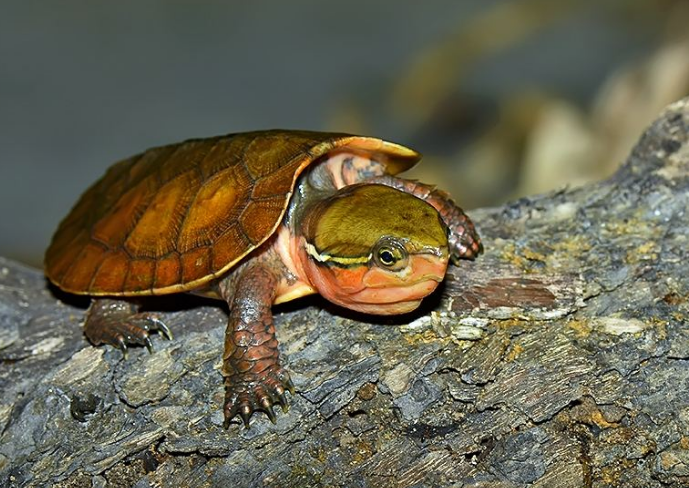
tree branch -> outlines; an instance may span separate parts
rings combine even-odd
[[[415,486],[530,486],[555,487],[606,486],[676,486],[689,482],[689,332],[687,328],[689,285],[689,98],[670,106],[642,137],[627,162],[609,181],[518,200],[503,207],[471,212],[485,243],[486,255],[452,269],[443,293],[431,298],[422,313],[385,322],[335,309],[317,298],[275,310],[282,356],[298,390],[288,414],[278,415],[277,426],[256,415],[249,431],[237,425],[222,429],[223,386],[219,370],[226,315],[221,308],[181,296],[154,302],[175,334],[173,342],[155,336],[155,354],[133,347],[126,362],[117,350],[90,347],[81,334],[83,304],[71,304],[48,288],[40,272],[0,258],[0,481],[9,486],[134,486]]]

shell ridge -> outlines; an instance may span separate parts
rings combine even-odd
[[[122,241],[114,250],[123,249],[129,257],[133,257],[126,247],[126,243],[130,238],[132,233],[154,200],[155,192],[149,190],[148,186],[144,204],[140,207],[137,206],[134,210],[134,215],[124,233],[124,238]],[[90,228],[90,236],[93,241],[93,233],[99,223],[104,220],[105,216],[91,223]],[[128,192],[124,192],[117,200],[116,204],[120,202],[121,200]],[[109,243],[108,246],[110,248]]]
[[[158,275],[158,267],[161,260],[160,259],[156,259],[155,261],[154,259],[154,267],[152,273],[153,275],[150,286],[147,290],[152,294],[155,287],[155,285]]]
[[[62,273],[62,279],[63,283],[68,278],[70,273],[73,269],[74,265],[81,261],[82,255],[86,252],[87,248],[87,246],[83,246],[76,258],[71,261],[68,266],[66,270]]]
[[[254,242],[247,232],[241,219],[238,222],[238,227],[239,229],[246,238],[247,240],[253,247],[250,251],[247,251],[244,255],[248,254],[248,252],[250,252],[257,247],[262,243],[262,241]],[[240,218],[242,214],[240,214]]]
[[[153,173],[160,179],[162,185],[166,185],[182,175],[192,170],[193,166],[193,163],[189,162],[190,167],[178,172],[171,172],[171,174],[167,175],[167,178],[163,178],[163,174],[165,174],[161,169],[166,169],[171,166],[170,161],[173,161],[176,155],[182,151],[187,149],[195,143],[195,141],[187,140],[177,144],[173,151],[167,155],[161,166],[160,170]]]
[[[92,276],[89,282],[87,289],[90,290],[93,288],[93,284],[100,270],[105,262],[107,258],[107,248],[106,251],[102,256],[100,261],[93,271]]]
[[[176,238],[174,244],[174,248],[180,255],[183,253],[179,253],[180,245],[180,240],[182,236],[182,230],[188,217],[190,209],[192,208],[197,199],[201,189],[209,179],[205,178],[200,168],[195,166],[194,170],[200,178],[199,179],[200,183],[194,195],[190,200],[188,204],[185,209],[184,213],[180,221],[176,222],[175,226]]]
[[[131,180],[132,175],[131,168],[135,167],[145,156],[146,152],[144,151],[133,157],[128,159],[132,162],[128,166],[124,179],[124,187],[129,187]],[[107,178],[107,171],[105,177],[103,178]],[[127,161],[126,159],[122,162]]]
[[[246,161],[246,154],[250,145],[254,141],[255,137],[251,137],[244,141],[244,145],[241,150],[240,155],[238,160],[244,168],[247,174],[253,179],[253,176],[248,165]]]
[[[67,244],[69,245],[62,244],[60,247],[66,249],[70,248],[71,247],[82,237],[80,233],[78,232],[70,238]],[[61,279],[63,279],[66,274],[69,268],[68,266],[67,270],[63,271],[61,275]],[[56,244],[54,241],[51,245],[52,246]]]
[[[194,163],[196,167],[199,171],[201,175],[202,181],[208,180],[212,175],[205,175],[201,169],[203,164],[208,158],[217,148],[220,143],[220,141],[224,139],[224,137],[217,137],[208,151],[205,155]]]
[[[133,258],[126,261],[126,268],[122,282],[120,293],[124,292],[124,287],[125,289],[126,284],[129,280],[129,276],[131,271]]]
[[[185,203],[184,200],[189,194],[196,180],[203,181],[201,177],[201,172],[196,168],[192,167],[185,171],[179,173],[163,184],[165,186],[174,184],[175,180],[187,177],[191,179],[191,184],[187,185],[186,191],[182,194],[182,201],[170,220],[173,231],[177,236],[174,242],[168,242],[172,247],[177,249],[180,231],[182,227],[180,221],[184,220],[193,201],[195,200],[197,193]],[[152,192],[152,197],[146,203],[145,207],[141,210],[141,214],[136,213],[136,223],[128,229],[126,238],[122,244],[123,249],[127,247],[127,243],[131,238],[141,220],[148,211],[159,193],[162,187],[158,187],[156,192]],[[135,257],[144,257],[154,259],[159,259],[160,249],[155,247],[151,250],[137,250]]]

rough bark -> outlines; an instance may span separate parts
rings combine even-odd
[[[156,353],[133,347],[126,362],[118,350],[90,347],[80,332],[84,304],[50,289],[39,271],[0,259],[0,482],[9,486],[494,486],[580,487],[585,486],[678,486],[689,482],[689,263],[687,257],[689,226],[689,99],[673,104],[644,134],[625,165],[609,181],[520,200],[503,207],[470,212],[484,239],[486,255],[452,270],[443,293],[433,297],[419,314],[386,322],[347,313],[316,299],[275,310],[282,355],[298,390],[289,413],[279,415],[275,426],[263,416],[254,417],[249,431],[235,424],[227,431],[222,428],[223,386],[219,370],[226,315],[217,305],[180,298],[153,302],[176,335],[171,342],[155,336]]]

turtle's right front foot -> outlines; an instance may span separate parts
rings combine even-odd
[[[283,412],[287,412],[288,406],[285,390],[294,395],[294,387],[287,371],[276,363],[259,373],[248,371],[241,373],[236,373],[227,377],[225,383],[226,389],[224,407],[225,428],[229,427],[231,421],[236,415],[240,416],[246,428],[248,428],[250,418],[255,411],[263,411],[269,418],[272,423],[276,424],[276,417],[272,407],[276,405],[281,405]]]
[[[129,344],[136,344],[146,346],[150,353],[154,349],[149,335],[150,331],[158,330],[169,339],[173,338],[171,332],[166,325],[152,314],[144,313],[138,313],[134,305],[123,300],[107,299],[95,299],[87,311],[84,332],[89,341],[94,345],[107,344],[119,348],[126,358]]]
[[[228,428],[232,419],[239,414],[244,424],[248,429],[250,418],[255,411],[263,411],[273,423],[276,419],[272,406],[278,404],[287,409],[286,390],[294,395],[294,387],[287,371],[280,366],[278,346],[271,309],[278,285],[278,277],[271,263],[261,262],[246,267],[241,273],[235,276],[231,275],[220,282],[220,290],[230,306],[229,320],[225,336],[225,345],[223,357],[223,375],[225,379],[226,392],[224,404],[224,427]]]

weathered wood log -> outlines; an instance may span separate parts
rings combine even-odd
[[[40,272],[0,259],[0,483],[9,486],[515,486],[560,487],[603,486],[678,486],[689,483],[689,293],[689,98],[670,106],[643,136],[626,163],[609,181],[520,200],[503,207],[470,212],[485,241],[486,255],[451,270],[446,287],[417,314],[387,321],[350,314],[316,299],[277,309],[276,320],[284,364],[291,370],[298,392],[274,426],[263,415],[254,416],[249,431],[234,423],[229,430],[222,429],[222,379],[219,370],[226,312],[219,305],[177,297],[152,303],[175,333],[172,342],[155,337],[156,353],[133,347],[126,362],[119,351],[89,346],[80,332],[84,304],[49,288]]]

